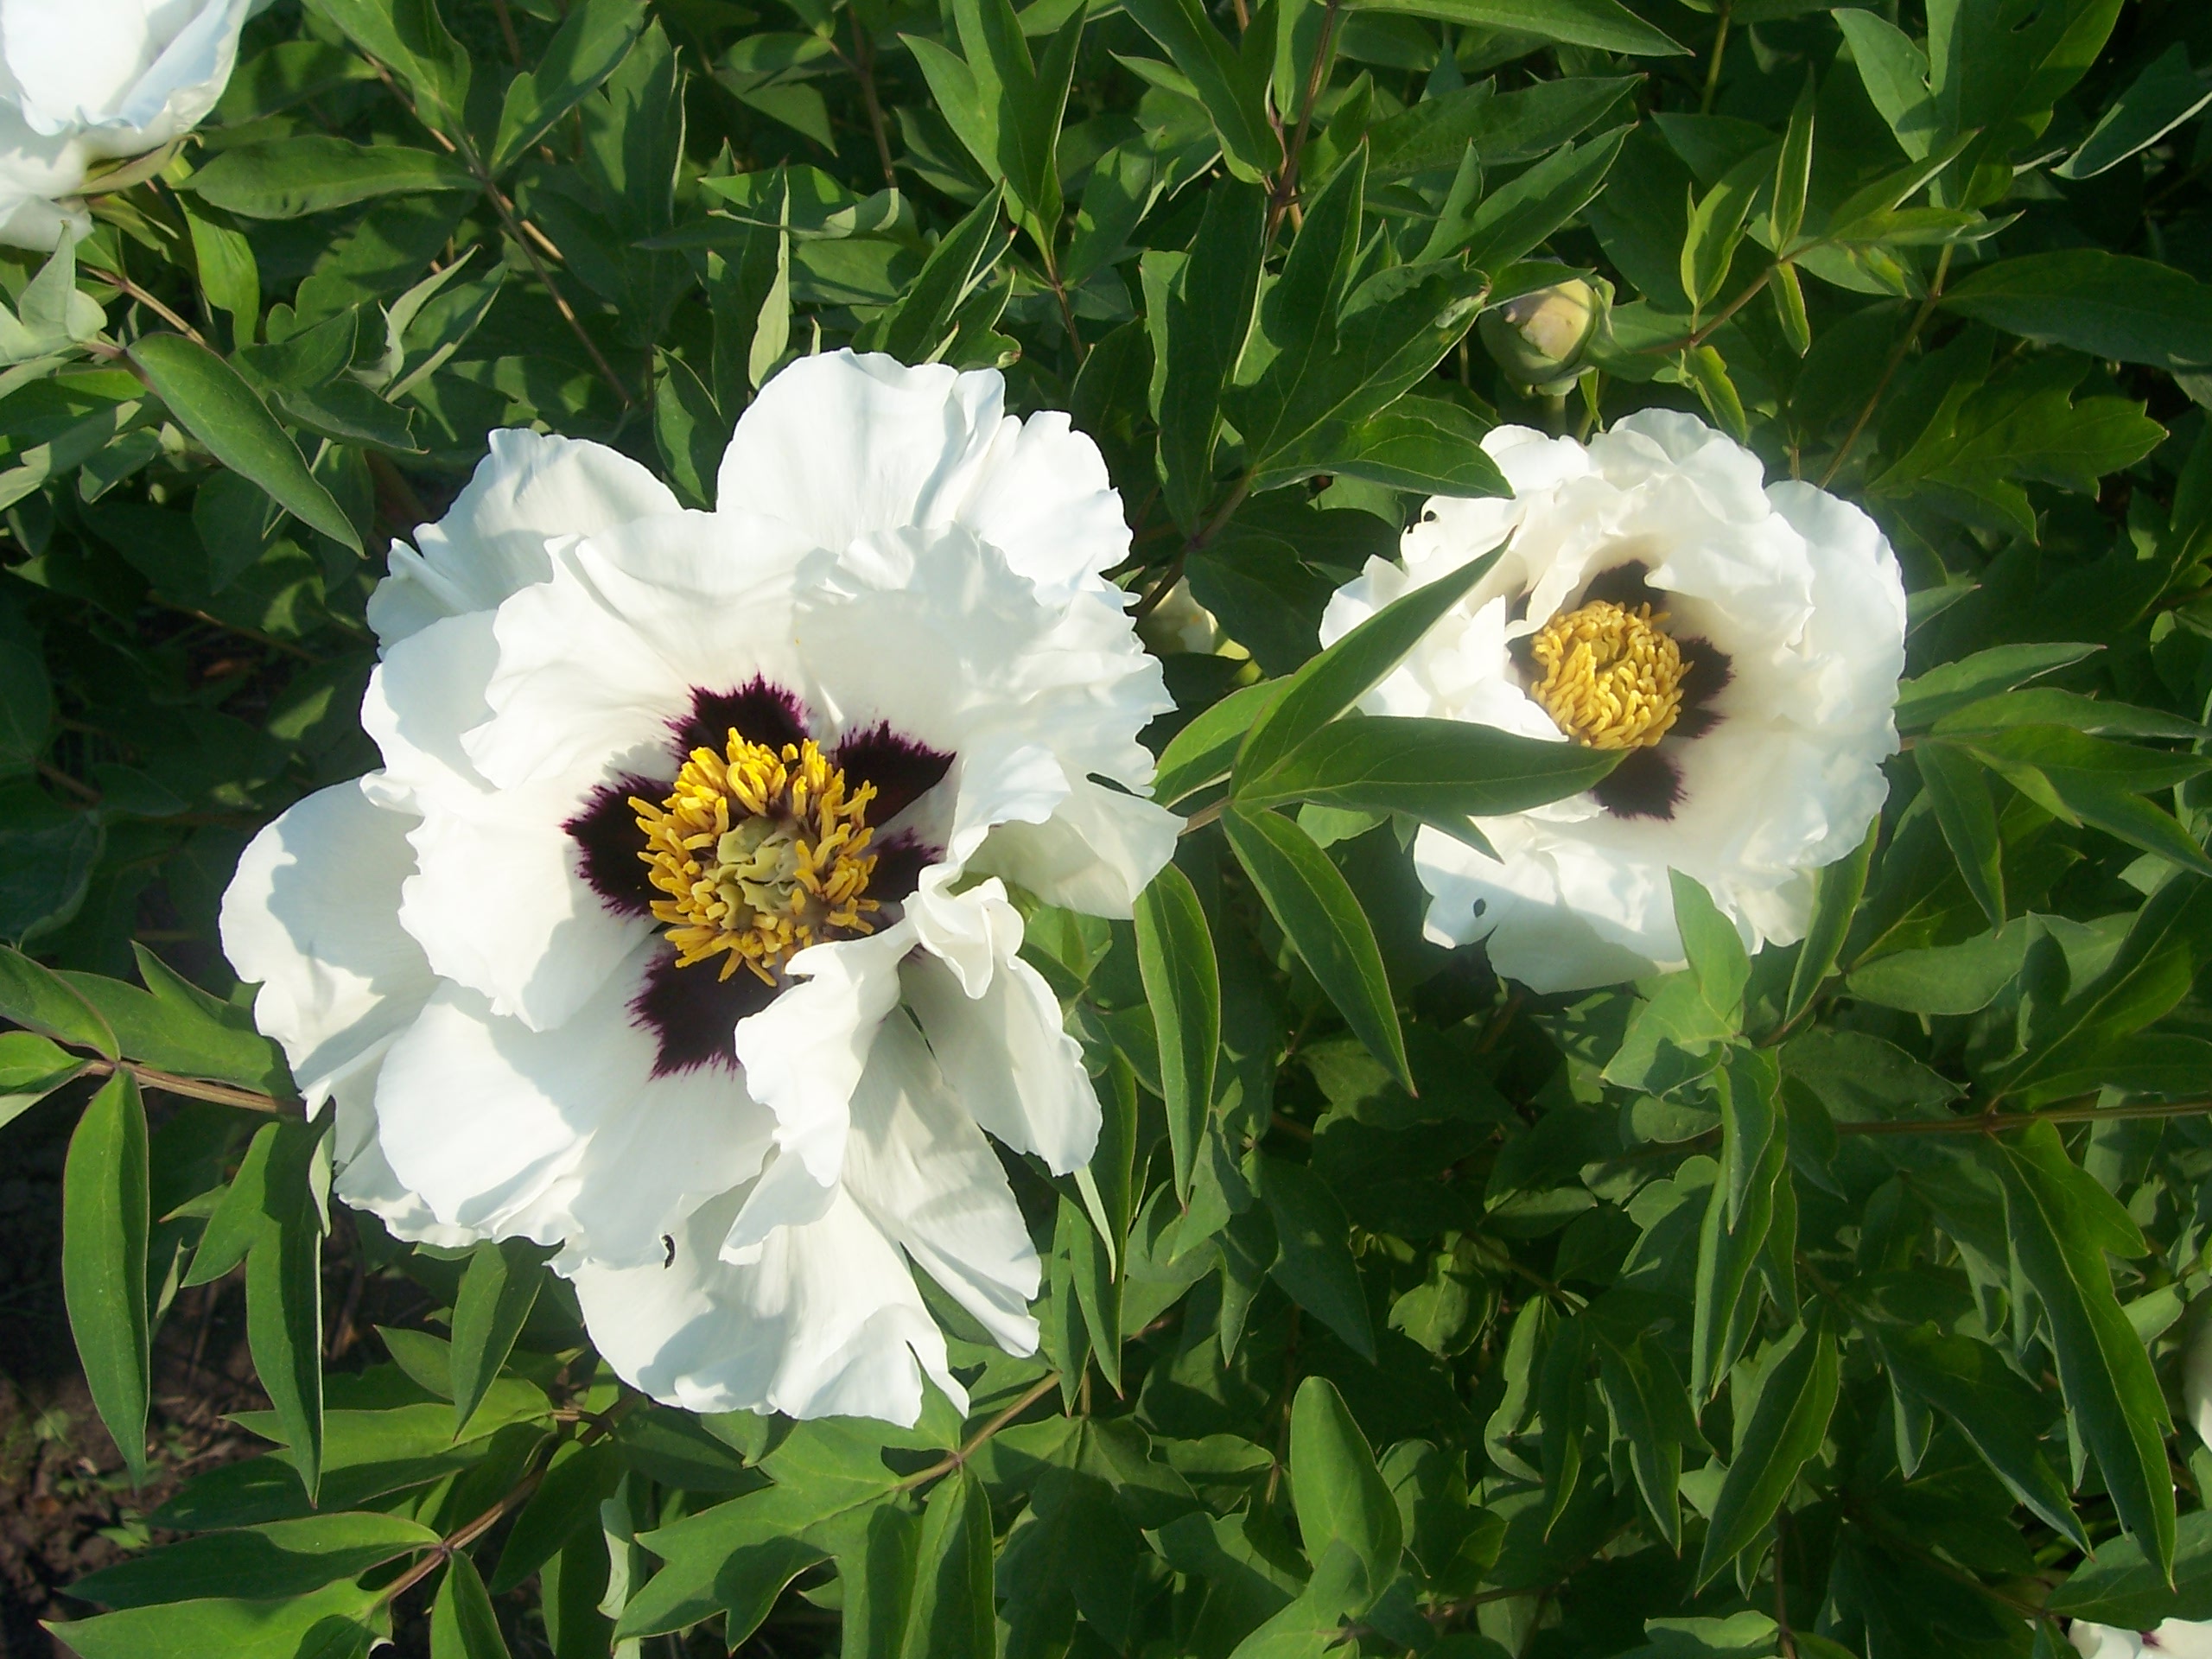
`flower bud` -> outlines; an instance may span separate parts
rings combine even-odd
[[[1203,654],[1213,652],[1224,639],[1217,617],[1193,597],[1187,580],[1179,580],[1156,607],[1135,624],[1140,639],[1155,655],[1165,656],[1179,653]]]
[[[1495,361],[1516,384],[1549,393],[1561,392],[1582,368],[1589,349],[1606,325],[1612,296],[1609,283],[1574,278],[1518,296],[1484,313],[1478,324],[1481,338]]]

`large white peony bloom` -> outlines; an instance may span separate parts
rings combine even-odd
[[[1039,1262],[989,1135],[1064,1173],[1089,1159],[1099,1108],[1052,991],[1016,954],[1024,930],[1001,877],[1061,906],[1121,917],[1172,851],[1178,821],[1139,796],[1152,766],[1135,734],[1168,701],[1103,570],[1125,556],[1129,536],[1096,449],[1058,414],[1006,417],[1000,377],[842,353],[799,361],[772,381],[740,422],[721,467],[715,512],[687,512],[642,467],[603,447],[508,430],[444,520],[399,547],[369,612],[384,649],[362,712],[385,767],[298,804],[252,842],[223,906],[224,944],[310,1101],[335,1101],[339,1193],[413,1237],[521,1236],[557,1244],[601,1352],[637,1387],[679,1406],[917,1417],[924,1372],[964,1402],[908,1264],[918,1264],[1011,1351],[1033,1350]]]
[[[251,0],[0,0],[0,243],[51,250],[66,226],[82,234],[90,225],[77,198],[99,164],[154,150],[191,130],[215,105],[228,81]]]
[[[1403,541],[1403,567],[1377,559],[1332,599],[1320,632],[1329,644],[1389,602],[1512,539],[1495,567],[1362,704],[1371,713],[1460,718],[1539,738],[1627,750],[1617,769],[1592,791],[1512,817],[1477,820],[1499,859],[1430,827],[1419,831],[1414,861],[1431,898],[1427,931],[1446,944],[1486,938],[1496,970],[1541,993],[1595,986],[1683,964],[1667,873],[1675,868],[1701,881],[1751,948],[1801,938],[1808,918],[1812,870],[1853,850],[1886,795],[1880,763],[1897,748],[1891,712],[1904,658],[1904,594],[1891,550],[1864,512],[1805,483],[1764,484],[1758,459],[1692,416],[1646,410],[1585,445],[1512,426],[1493,429],[1483,444],[1515,489],[1510,499],[1433,500]]]
[[[2068,1635],[2072,1646],[2088,1659],[2140,1659],[2140,1656],[2171,1655],[2177,1659],[2212,1659],[2212,1624],[2167,1618],[2153,1630],[2139,1632],[2077,1620],[2071,1622]]]

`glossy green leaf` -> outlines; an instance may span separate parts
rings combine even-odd
[[[1247,732],[1283,695],[1291,682],[1278,679],[1241,687],[1195,716],[1161,750],[1154,782],[1154,799],[1173,807],[1208,785],[1225,780]]]
[[[1290,1421],[1290,1487],[1302,1541],[1309,1557],[1318,1560],[1333,1542],[1342,1541],[1360,1559],[1370,1585],[1386,1584],[1396,1567],[1402,1543],[1399,1508],[1376,1465],[1373,1452],[1337,1389],[1325,1377],[1310,1376],[1300,1384],[1292,1404]]]
[[[1431,17],[1451,22],[1530,35],[1541,40],[1636,55],[1680,55],[1688,50],[1615,0],[1359,0],[1362,8]]]
[[[639,0],[582,0],[570,8],[541,56],[508,84],[502,104],[497,135],[486,161],[487,170],[495,177],[504,173],[615,70],[643,30],[648,12]]]
[[[1135,942],[1143,983],[1159,1037],[1161,1080],[1178,1198],[1187,1206],[1192,1175],[1213,1095],[1214,1066],[1220,1033],[1220,988],[1211,935],[1204,910],[1187,877],[1172,863],[1163,868],[1136,900]]]
[[[1349,1225],[1340,1202],[1324,1180],[1306,1166],[1263,1156],[1252,1166],[1258,1191],[1274,1223],[1279,1250],[1268,1273],[1294,1301],[1325,1324],[1355,1352],[1371,1359],[1375,1348],[1369,1313],[1358,1273],[1347,1244]]]
[[[1271,810],[1250,810],[1232,804],[1222,819],[1230,845],[1262,899],[1320,986],[1363,1043],[1410,1088],[1411,1077],[1392,992],[1373,931],[1349,884],[1323,849],[1292,820]]]
[[[346,1581],[297,1597],[265,1599],[196,1599],[125,1610],[50,1627],[80,1659],[347,1659],[365,1651],[372,1637],[389,1632],[378,1592]]]
[[[172,413],[223,464],[256,484],[279,505],[316,530],[359,554],[363,550],[359,535],[338,503],[308,470],[296,445],[270,414],[264,404],[230,365],[205,347],[179,334],[148,334],[132,344],[130,355]]]
[[[285,219],[325,212],[395,194],[469,190],[475,183],[465,168],[448,156],[434,150],[386,144],[366,146],[324,134],[305,133],[226,149],[211,159],[187,181],[186,188],[208,205],[253,219]]]
[[[396,1515],[355,1512],[310,1516],[194,1536],[128,1559],[72,1584],[73,1597],[111,1608],[144,1607],[199,1598],[264,1599],[303,1595],[359,1574],[380,1564],[438,1545],[440,1535],[417,1522]]]
[[[0,1014],[16,1023],[61,1042],[91,1049],[108,1060],[118,1059],[122,1052],[112,1027],[95,1006],[66,980],[14,948],[0,944]]]
[[[1953,746],[1929,740],[1916,745],[1913,757],[1933,809],[1968,889],[1993,926],[2002,926],[2006,913],[2001,844],[1997,819],[1983,767],[1970,756]]]
[[[448,1557],[445,1571],[432,1610],[430,1626],[431,1659],[507,1659],[508,1650],[494,1610],[481,1578],[467,1553],[456,1551]]]
[[[1165,322],[1165,360],[1159,399],[1159,471],[1165,502],[1179,526],[1196,531],[1213,491],[1213,457],[1221,424],[1221,396],[1234,375],[1250,334],[1261,274],[1267,202],[1260,188],[1225,181],[1211,193],[1192,248],[1168,295]]]
[[[1264,81],[1256,81],[1196,0],[1136,0],[1128,15],[1158,43],[1190,84],[1211,121],[1224,156],[1241,178],[1252,181],[1273,175],[1283,161],[1282,144],[1268,118]]]
[[[62,1187],[62,1281],[70,1327],[93,1401],[137,1482],[146,1475],[146,1429],[149,1395],[149,1335],[146,1286],[149,1217],[147,1128],[137,1081],[126,1073],[112,1077],[89,1103],[71,1137]]]
[[[451,1377],[456,1433],[469,1421],[505,1361],[538,1296],[543,1278],[542,1267],[553,1253],[523,1238],[480,1243],[473,1249],[454,1306],[452,1323]]]
[[[1881,826],[1878,816],[1870,824],[1858,849],[1842,859],[1821,867],[1815,874],[1812,914],[1791,975],[1784,1012],[1784,1024],[1797,1020],[1810,1005],[1838,961],[1865,891]]]
[[[1799,1325],[1766,1376],[1755,1408],[1738,1434],[1737,1450],[1716,1497],[1696,1576],[1700,1583],[1709,1582],[1741,1552],[1756,1545],[1767,1531],[1803,1466],[1818,1453],[1837,1399],[1840,1373],[1835,1341],[1825,1325]]]
[[[2212,362],[2212,288],[2172,266],[2133,256],[2089,247],[2027,254],[1985,264],[1950,288],[1941,302],[1947,310],[2043,344],[2062,345],[2098,357],[2184,372]]]

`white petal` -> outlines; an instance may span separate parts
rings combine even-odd
[[[489,997],[493,1011],[544,1030],[565,1021],[615,970],[651,928],[646,920],[613,913],[582,877],[576,845],[563,826],[582,808],[602,774],[600,766],[505,791],[489,786],[466,752],[466,734],[489,715],[484,692],[498,659],[493,613],[480,611],[438,620],[396,643],[372,676],[361,719],[387,760],[382,790],[423,817],[410,833],[418,867],[406,882],[399,919],[422,945],[435,973]]]
[[[1126,558],[1131,539],[1120,498],[1111,486],[1102,454],[1090,437],[1072,430],[1066,414],[1042,410],[1020,423],[1004,421],[983,460],[973,490],[958,512],[958,520],[1004,553],[1013,569],[1046,589],[1067,595]],[[1114,598],[1124,607],[1135,599],[1115,588]]]
[[[753,1185],[716,1253],[724,1262],[744,1266],[760,1261],[766,1240],[783,1228],[804,1226],[821,1219],[831,1209],[840,1188],[837,1182],[820,1183],[798,1154],[779,1149],[770,1156],[759,1178]]]
[[[1065,1173],[1089,1163],[1100,1128],[1100,1108],[1076,1040],[1065,1032],[1058,1001],[1037,970],[1008,951],[984,986],[971,991],[950,966],[933,956],[917,955],[905,969],[906,993],[947,1081],[970,1116],[1000,1141],[1017,1151],[1037,1154],[1055,1173]]]
[[[844,1186],[865,1211],[1011,1353],[1034,1352],[1039,1331],[1027,1307],[1039,1287],[1040,1266],[1004,1172],[912,1024],[895,1019],[886,1023],[853,1104],[853,1130],[847,1153]]]
[[[674,1232],[674,1260],[622,1271],[584,1262],[572,1274],[594,1344],[621,1376],[656,1399],[691,1411],[777,1410],[801,1418],[852,1414],[910,1426],[919,1416],[925,1372],[965,1412],[968,1397],[949,1370],[944,1342],[899,1251],[851,1198],[840,1192],[827,1214],[810,1225],[782,1230],[767,1241],[757,1262],[735,1267],[719,1261],[716,1250],[742,1199],[734,1193],[704,1206]]]
[[[550,543],[596,532],[636,518],[676,512],[680,506],[670,491],[639,464],[603,445],[509,428],[489,434],[489,453],[443,519],[417,531],[420,552],[395,542],[391,552],[391,574],[371,597],[368,619],[387,648],[439,617],[494,608],[517,590],[548,579]]]
[[[844,1155],[850,1102],[880,1026],[899,999],[899,961],[914,944],[911,925],[901,922],[872,937],[812,946],[794,955],[785,967],[794,982],[762,1011],[737,1023],[734,1046],[751,1096],[774,1112],[778,1147],[796,1155],[817,1185],[827,1186],[837,1180]]]
[[[486,777],[500,785],[613,772],[664,754],[671,722],[688,713],[693,690],[734,690],[760,676],[785,689],[800,689],[790,621],[796,545],[781,527],[739,512],[672,514],[616,526],[557,553],[550,578],[506,600],[496,615],[499,662],[485,692],[493,716],[467,734],[467,752]]]
[[[768,382],[739,420],[719,469],[717,505],[725,512],[735,505],[782,520],[818,548],[838,551],[859,536],[901,527],[947,523],[966,499],[1002,420],[1003,382],[995,372],[959,374],[944,365],[907,367],[886,356],[838,352],[796,360]]]
[[[332,1077],[383,1045],[415,1019],[435,987],[435,977],[418,944],[397,923],[398,894],[415,862],[406,838],[413,819],[372,804],[359,780],[323,790],[302,800],[259,832],[245,849],[222,901],[219,926],[226,954],[242,980],[260,984],[254,1007],[257,1026],[283,1046],[302,1094],[312,1104],[327,1096]]]
[[[332,1137],[333,1192],[348,1205],[373,1213],[397,1238],[445,1248],[463,1248],[482,1236],[475,1230],[441,1224],[424,1200],[401,1181],[385,1158],[378,1137],[373,1096],[389,1039],[331,1077],[329,1088],[335,1117]]]
[[[393,1168],[443,1222],[500,1236],[522,1236],[620,1265],[660,1260],[660,1238],[703,1198],[748,1180],[758,1172],[772,1124],[730,1071],[710,1065],[670,1077],[654,1077],[655,1040],[632,1021],[628,1005],[651,945],[563,1027],[542,1033],[493,1014],[481,997],[452,986],[443,988],[385,1058],[376,1098],[382,1143]]]
[[[1182,820],[1151,801],[1105,787],[1086,778],[1077,780],[1047,820],[1039,824],[1012,817],[998,825],[968,865],[972,870],[999,874],[1052,905],[1104,917],[1125,919],[1132,915],[1135,899],[1173,855]]]

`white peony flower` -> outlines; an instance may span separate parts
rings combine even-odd
[[[1891,712],[1904,658],[1904,593],[1891,548],[1864,512],[1805,483],[1764,484],[1758,459],[1692,416],[1646,410],[1585,445],[1516,427],[1496,428],[1483,442],[1516,491],[1509,499],[1434,499],[1403,541],[1403,567],[1376,559],[1331,600],[1320,632],[1327,645],[1390,601],[1512,539],[1495,567],[1362,704],[1371,713],[1471,720],[1526,735],[1629,751],[1594,791],[1510,817],[1478,819],[1498,860],[1430,827],[1419,831],[1414,861],[1432,899],[1426,929],[1445,944],[1486,938],[1496,970],[1541,993],[1611,983],[1684,963],[1667,873],[1675,868],[1701,881],[1751,948],[1801,938],[1808,918],[1812,871],[1855,849],[1886,795],[1880,764],[1897,748]]]
[[[1119,917],[1172,852],[1179,821],[1140,796],[1152,769],[1137,731],[1169,703],[1104,569],[1125,557],[1129,536],[1096,449],[1058,414],[1006,417],[1000,377],[838,353],[785,369],[741,419],[720,470],[716,512],[687,512],[642,467],[601,446],[505,431],[445,519],[394,551],[369,613],[384,649],[362,712],[385,767],[295,805],[249,848],[223,907],[224,944],[310,1101],[335,1101],[339,1192],[412,1237],[522,1236],[557,1244],[601,1352],[637,1387],[681,1407],[917,1417],[924,1372],[964,1403],[908,1264],[918,1265],[1011,1351],[1033,1351],[1039,1262],[988,1133],[1064,1173],[1090,1157],[1099,1108],[1052,991],[1016,954],[1024,930],[1005,881],[1058,905]]]
[[[2212,1624],[2167,1618],[2152,1631],[2137,1632],[2079,1620],[2071,1622],[2068,1637],[2073,1647],[2088,1659],[2137,1659],[2145,1655],[2172,1655],[2180,1659],[2212,1659]]]
[[[251,0],[0,0],[0,242],[37,249],[53,249],[66,226],[82,236],[90,223],[77,199],[101,163],[155,150],[188,132],[213,109],[228,82]]]

